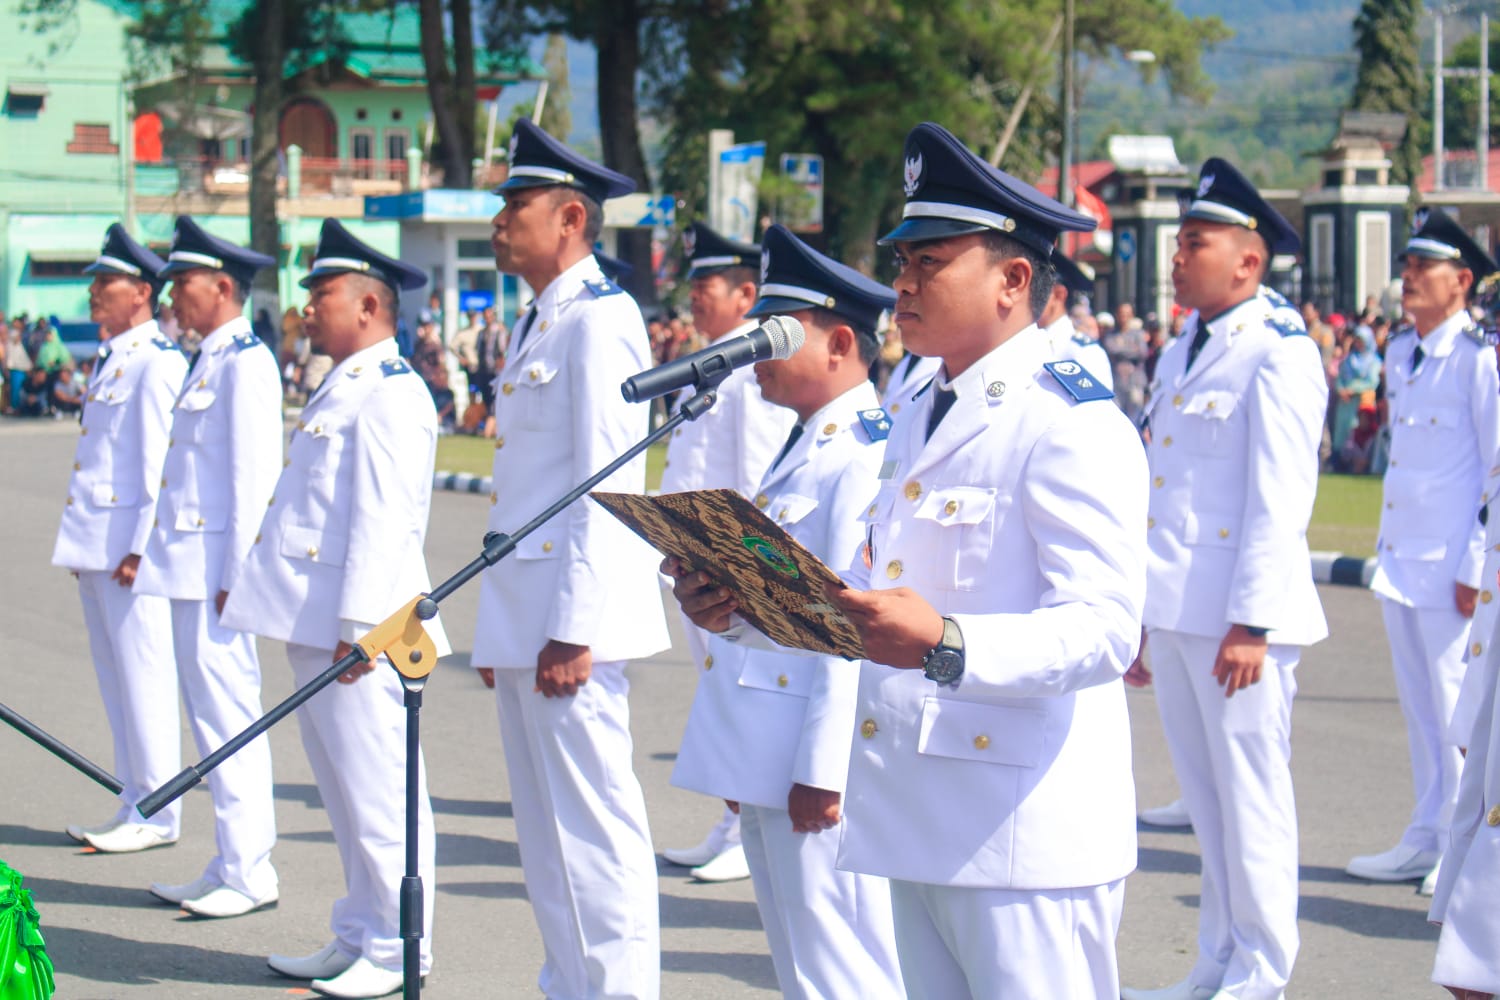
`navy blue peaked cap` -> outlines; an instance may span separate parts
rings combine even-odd
[[[1094,281],[1092,269],[1086,270],[1084,266],[1077,263],[1067,257],[1059,250],[1054,250],[1051,261],[1057,273],[1058,281],[1071,292],[1090,295],[1094,290]]]
[[[84,268],[85,274],[122,274],[144,281],[159,291],[164,282],[157,274],[165,265],[164,261],[149,249],[133,239],[120,223],[114,223],[109,226],[98,257],[93,263]]]
[[[761,257],[761,247],[755,244],[744,243],[727,238],[701,222],[695,221],[683,234],[684,251],[688,259],[688,279],[704,277],[728,267],[757,267]]]
[[[273,258],[250,249],[241,247],[208,233],[189,216],[179,216],[176,221],[172,245],[164,267],[158,272],[160,278],[167,280],[179,273],[200,268],[222,271],[246,285],[252,284],[255,274],[262,268],[274,266],[276,262]]]
[[[1473,272],[1475,286],[1488,275],[1498,269],[1494,258],[1477,244],[1456,219],[1441,209],[1418,208],[1415,220],[1416,230],[1409,239],[1401,257],[1409,255],[1440,260],[1448,260]]]
[[[901,224],[877,242],[882,245],[897,242],[930,240],[989,230],[1009,236],[1048,256],[1062,231],[1090,232],[1098,226],[1094,219],[1070,209],[1032,187],[991,166],[941,126],[927,121],[914,127],[905,141],[903,176],[906,199]]]
[[[582,157],[546,133],[525,117],[516,122],[511,138],[508,177],[494,192],[500,195],[509,190],[561,185],[576,188],[600,203],[608,199],[632,193],[636,190],[635,182],[626,176]]]
[[[1182,217],[1241,226],[1259,232],[1273,254],[1294,254],[1301,248],[1300,238],[1290,223],[1265,200],[1247,178],[1227,160],[1216,157],[1206,160],[1201,169],[1196,193],[1187,203]]]
[[[429,279],[422,270],[380,252],[357,239],[337,219],[327,218],[323,222],[313,262],[308,275],[298,283],[304,288],[310,288],[319,278],[344,273],[359,273],[378,279],[398,292],[417,289],[426,285]]]
[[[595,250],[594,256],[605,277],[617,284],[634,273],[634,267],[626,261],[606,254],[599,250]]]
[[[746,316],[760,317],[815,308],[825,308],[849,320],[853,326],[867,333],[875,332],[882,312],[894,306],[897,296],[891,288],[814,250],[781,225],[777,223],[768,229],[762,241],[760,295]]]

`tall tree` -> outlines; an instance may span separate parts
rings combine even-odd
[[[446,27],[443,0],[419,0],[420,48],[427,76],[427,86],[440,148],[440,160],[444,173],[444,186],[452,188],[470,187],[473,150],[472,73],[472,46],[470,50],[469,87],[471,109],[465,126],[463,117],[458,114],[453,72],[450,68],[445,41]]]
[[[1479,116],[1479,84],[1477,78],[1459,77],[1445,80],[1443,116],[1445,144],[1448,149],[1472,148],[1476,142]],[[1479,65],[1480,38],[1477,32],[1462,39],[1451,49],[1447,65],[1458,68],[1477,69]],[[1490,89],[1489,134],[1491,147],[1500,148],[1500,103],[1500,83],[1492,79]],[[1500,69],[1500,25],[1491,25],[1488,61],[1492,74]]]
[[[255,81],[250,157],[249,223],[251,248],[280,262],[280,230],[277,206],[277,185],[279,170],[279,122],[285,96],[284,78],[286,59],[287,0],[258,0],[249,16],[259,16],[258,33],[241,35],[258,39],[252,55]],[[281,316],[278,267],[259,270],[255,278],[255,300],[275,318]]]
[[[570,73],[567,38],[559,32],[548,36],[543,61],[547,74],[548,87],[546,102],[540,120],[536,123],[550,134],[564,139],[571,134],[572,129]]]
[[[1420,174],[1422,150],[1427,135],[1424,112],[1426,81],[1421,66],[1418,44],[1418,29],[1423,10],[1421,0],[1363,0],[1353,23],[1354,43],[1360,58],[1358,70],[1349,106],[1353,110],[1394,112],[1407,116],[1407,128],[1404,138],[1393,154],[1393,181],[1412,185]]]

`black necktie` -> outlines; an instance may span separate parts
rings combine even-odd
[[[512,353],[518,352],[523,344],[535,315],[535,307],[533,304],[517,324],[517,330],[513,338]]]
[[[1420,366],[1425,356],[1421,345],[1419,342],[1413,351],[1411,369],[1414,374]]]
[[[803,434],[803,428],[801,423],[796,423],[792,429],[783,447],[771,464],[768,471],[774,471],[780,463],[783,460]]]
[[[1208,325],[1200,320],[1193,339],[1190,345],[1185,371],[1189,371],[1202,349],[1206,344],[1210,335]]]
[[[929,416],[927,427],[927,438],[930,438],[956,400],[956,393],[951,389],[943,389],[934,387],[933,407]]]

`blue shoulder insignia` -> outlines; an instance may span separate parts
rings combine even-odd
[[[887,440],[891,427],[891,419],[884,409],[879,407],[871,409],[863,410],[858,413],[858,419],[873,443]]]
[[[1492,343],[1483,329],[1476,325],[1470,325],[1462,331],[1463,335],[1482,347],[1488,346]]]
[[[154,336],[151,341],[152,345],[161,350],[169,350],[182,352],[180,346],[164,336]]]
[[[1288,319],[1273,315],[1266,320],[1266,326],[1277,332],[1283,337],[1302,335],[1307,335],[1307,331],[1303,326]]]
[[[622,293],[623,289],[606,277],[595,279],[587,279],[582,283],[597,296],[604,297]]]
[[[408,373],[412,371],[411,367],[404,359],[398,358],[391,358],[383,360],[380,364],[380,368],[384,376],[388,377]]]
[[[1095,340],[1082,333],[1076,332],[1071,337],[1072,342],[1079,347],[1088,347],[1097,344]]]
[[[1076,401],[1083,402],[1109,399],[1113,400],[1114,396],[1112,391],[1087,372],[1081,365],[1074,361],[1047,362],[1043,366]]]
[[[242,351],[256,346],[262,343],[261,339],[253,333],[247,332],[233,336],[233,342],[237,349]]]
[[[1268,286],[1263,286],[1262,291],[1263,297],[1269,301],[1275,308],[1282,309],[1294,309],[1289,299],[1281,293],[1274,289]]]

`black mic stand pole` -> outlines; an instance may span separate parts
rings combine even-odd
[[[7,706],[0,704],[0,720],[9,725],[116,795],[123,792],[123,784],[115,776],[46,732]]]
[[[407,717],[405,871],[400,888],[400,919],[403,948],[403,1000],[418,1000],[421,991],[420,946],[424,926],[423,889],[418,862],[420,715],[423,689],[437,659],[435,645],[421,623],[437,616],[439,603],[486,569],[512,553],[518,543],[683,423],[698,418],[716,403],[715,386],[729,374],[728,370],[714,375],[660,427],[547,508],[513,534],[490,532],[484,537],[482,554],[426,595],[418,595],[361,638],[351,651],[196,765],[192,765],[141,800],[136,809],[147,818],[188,791],[225,760],[280,721],[352,667],[386,655],[400,677]]]

